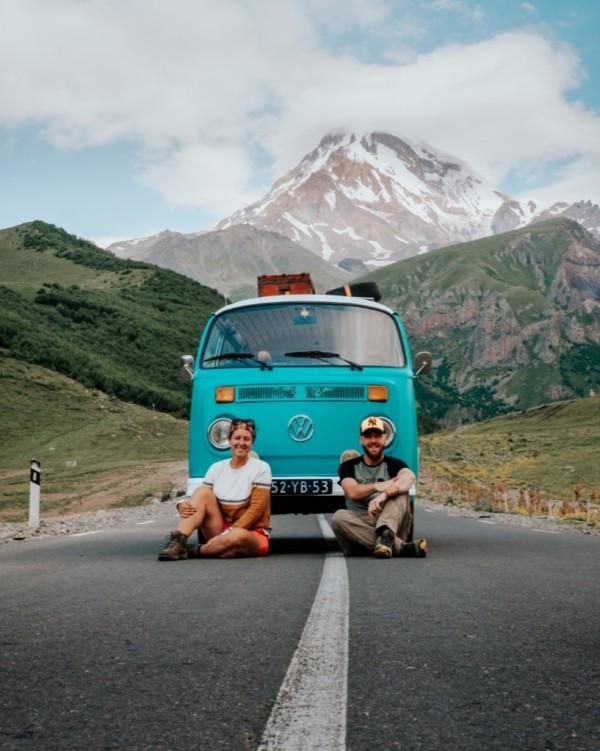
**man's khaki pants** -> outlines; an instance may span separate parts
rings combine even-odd
[[[365,507],[365,514],[361,515],[346,509],[342,509],[335,512],[332,519],[332,528],[339,544],[345,556],[358,555],[368,555],[373,553],[378,532],[384,526],[389,528],[395,533],[394,550],[394,555],[397,555],[403,544],[408,539],[411,523],[411,515],[408,494],[404,494],[388,500],[379,516],[375,518],[368,515]]]

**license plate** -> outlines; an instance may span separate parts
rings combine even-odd
[[[271,489],[272,495],[331,495],[332,491],[332,479],[305,479],[273,479]]]

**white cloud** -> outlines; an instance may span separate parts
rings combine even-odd
[[[139,180],[161,193],[170,203],[198,207],[219,217],[258,197],[257,174],[265,175],[265,161],[271,161],[274,180],[313,147],[326,132],[339,129],[380,130],[422,139],[465,160],[496,182],[519,166],[526,167],[580,154],[582,162],[600,171],[600,118],[568,98],[582,75],[575,51],[532,30],[500,34],[480,43],[448,45],[419,56],[411,46],[426,26],[428,16],[393,12],[409,6],[385,1],[282,0],[178,0],[177,4],[139,0],[55,0],[51,3],[25,0],[0,4],[0,126],[16,127],[25,123],[37,125],[56,148],[75,149],[124,141],[137,144],[139,161],[134,167]],[[600,200],[599,189],[582,182],[577,171],[565,168],[556,187],[567,192],[588,187],[596,192],[578,196]],[[477,15],[480,6],[460,0],[436,0],[427,7]]]
[[[429,2],[425,3],[424,7],[437,11],[456,12],[474,21],[479,21],[484,18],[485,14],[481,7],[477,4],[472,3],[465,0],[429,0]]]
[[[597,160],[600,141],[600,118],[565,99],[565,93],[578,81],[578,60],[569,48],[556,45],[533,33],[514,33],[501,35],[480,44],[447,46],[403,66],[367,66],[356,63],[345,70],[336,68],[299,92],[280,119],[279,127],[272,134],[272,151],[280,156],[279,169],[297,159],[308,145],[303,138],[308,132],[313,141],[323,129],[352,128],[362,130],[381,129],[422,139],[466,160],[492,180],[499,181],[518,165],[555,160],[576,153],[586,153]]]
[[[539,205],[548,206],[560,200],[571,203],[582,200],[592,200],[600,205],[600,194],[598,186],[598,175],[600,171],[600,155],[594,159],[586,156],[573,159],[558,169],[551,183],[542,187],[538,187],[523,191],[521,195],[515,197],[522,200],[533,198]]]
[[[522,4],[521,2],[521,7],[524,12],[528,14],[534,14],[538,11],[537,10],[536,6],[531,3],[527,2],[523,2]]]
[[[255,196],[246,187],[251,183],[252,173],[252,163],[246,151],[239,146],[222,145],[217,143],[188,146],[167,154],[142,169],[141,178],[144,183],[156,189],[172,204],[183,206],[202,206],[212,213],[223,215],[234,211],[250,202]]]

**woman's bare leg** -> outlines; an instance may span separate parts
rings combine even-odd
[[[199,547],[200,553],[204,556],[210,557],[227,558],[237,556],[241,557],[246,556],[251,557],[260,555],[261,543],[260,537],[256,534],[240,528],[231,528],[226,533],[218,535],[209,539],[207,543]]]
[[[177,530],[189,537],[197,528],[202,527],[204,535],[208,538],[214,537],[222,531],[224,523],[222,515],[217,499],[209,488],[205,487],[199,487],[193,494],[187,504],[194,509],[191,514],[183,516],[177,526]]]

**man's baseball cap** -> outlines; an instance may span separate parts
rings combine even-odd
[[[383,421],[381,418],[374,416],[369,416],[361,422],[360,430],[360,434],[363,435],[368,431],[374,430],[385,434],[385,426]]]

